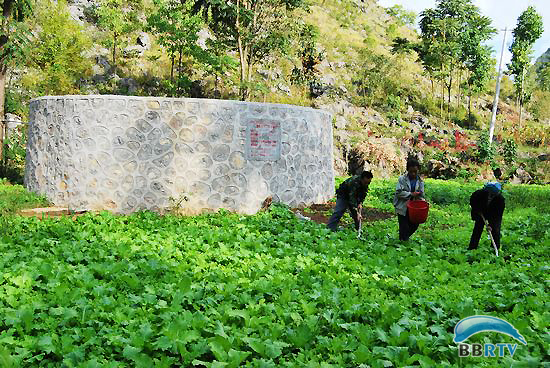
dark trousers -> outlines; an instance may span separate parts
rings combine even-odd
[[[477,249],[482,234],[485,226],[484,221],[480,218],[476,218],[474,227],[470,241],[469,249]],[[492,231],[491,232],[496,245],[499,250],[500,248],[500,234],[502,219],[502,215],[495,218],[491,218],[487,219]]]
[[[405,216],[398,214],[399,232],[399,239],[403,241],[405,241],[409,239],[412,234],[418,229],[419,225],[420,224],[417,224],[411,223],[408,217],[408,211]]]
[[[347,199],[338,195],[336,205],[334,211],[327,224],[328,228],[333,231],[336,231],[340,220],[344,215],[348,208],[351,216],[354,221],[356,229],[359,229],[359,221],[357,217],[357,212],[355,208],[350,207]]]

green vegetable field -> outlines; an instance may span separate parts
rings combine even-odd
[[[503,224],[502,253],[498,259],[484,233],[479,249],[470,253],[466,250],[473,224],[469,216],[468,197],[479,185],[426,179],[426,196],[432,206],[429,219],[407,243],[398,242],[396,218],[364,224],[365,240],[359,240],[351,227],[334,234],[317,223],[298,219],[290,210],[278,204],[251,217],[224,212],[193,217],[161,216],[147,211],[123,217],[105,213],[45,220],[16,216],[10,209],[44,204],[44,199],[22,193],[22,187],[0,185],[0,229],[0,367],[238,367],[400,367],[411,366],[434,367],[540,367],[550,362],[550,300],[549,296],[550,188],[539,186],[505,186],[507,205]],[[452,332],[457,321],[477,313],[506,319],[526,338],[527,346],[519,344],[514,355],[494,358],[459,358]],[[364,206],[391,211],[395,180],[374,180]],[[491,332],[474,335],[467,343],[515,343],[511,337]]]

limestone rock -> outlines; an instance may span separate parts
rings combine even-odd
[[[150,38],[148,34],[144,32],[143,32],[137,37],[136,42],[136,44],[141,47],[147,50],[148,49],[151,47]]]
[[[532,182],[533,180],[532,176],[524,169],[520,167],[515,172],[512,176],[512,180],[510,182],[513,184],[528,184]]]
[[[108,60],[104,57],[100,55],[96,56],[96,64],[103,68],[103,73],[100,74],[106,74],[110,72],[111,70],[111,65]],[[99,74],[101,73],[96,73]]]
[[[17,131],[17,129],[23,125],[23,123],[20,117],[14,114],[8,113],[6,114],[5,115],[5,119],[4,119],[7,125],[7,128],[8,136]]]
[[[288,86],[284,84],[280,83],[277,85],[277,89],[282,92],[289,96],[291,95],[291,91],[289,86]]]
[[[455,178],[458,173],[459,160],[457,158],[449,156],[448,159],[449,162],[445,163],[441,161],[433,159],[429,160],[427,164],[428,177],[432,178],[443,179],[448,179]]]
[[[348,122],[342,115],[338,115],[336,118],[336,123],[335,125],[337,129],[346,129],[349,123]]]

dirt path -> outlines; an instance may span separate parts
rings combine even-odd
[[[303,209],[296,208],[292,210],[295,213],[299,213],[304,216],[309,217],[313,221],[320,224],[326,224],[335,206],[335,203],[327,203],[323,204],[315,204]],[[364,207],[362,212],[364,221],[368,222],[372,222],[376,221],[383,220],[394,217],[394,213],[381,210],[374,208]]]

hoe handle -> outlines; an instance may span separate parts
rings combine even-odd
[[[497,247],[493,237],[491,231],[488,231],[493,246],[495,250],[496,255],[498,258],[499,254],[498,251],[498,247]],[[480,213],[481,217],[483,220],[488,230],[489,226],[488,222],[483,215],[483,214]]]

